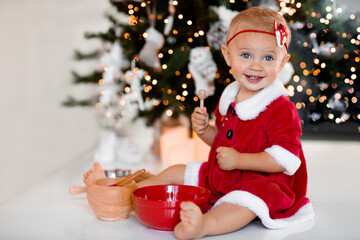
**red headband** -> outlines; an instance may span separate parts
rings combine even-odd
[[[275,36],[277,41],[278,46],[281,47],[285,46],[286,50],[288,50],[288,48],[286,42],[288,34],[286,33],[286,29],[284,25],[281,24],[280,23],[278,27],[277,24],[275,20],[274,21],[274,29],[275,33],[265,31],[257,30],[244,30],[240,31],[235,34],[227,41],[227,45],[238,35],[242,33],[249,32],[263,33]]]

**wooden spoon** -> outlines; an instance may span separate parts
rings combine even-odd
[[[109,185],[107,186],[121,186],[126,184],[133,180],[137,177],[144,173],[145,171],[145,169],[140,169],[142,170],[139,170],[134,173],[129,175],[124,179],[122,180],[117,183]]]
[[[200,108],[203,108],[204,106],[204,100],[206,97],[206,90],[202,89],[200,89],[198,93],[198,97],[200,100]]]

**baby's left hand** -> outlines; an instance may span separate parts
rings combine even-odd
[[[237,163],[239,160],[240,153],[236,150],[234,148],[228,147],[218,147],[216,150],[217,154],[216,156],[219,166],[222,170],[229,171],[237,169]]]

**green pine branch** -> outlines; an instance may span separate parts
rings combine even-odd
[[[86,106],[90,106],[94,105],[94,101],[93,99],[81,100],[77,100],[73,97],[72,96],[68,96],[68,98],[64,101],[62,103],[63,106],[70,107],[80,106],[82,107]]]
[[[82,51],[76,50],[75,49],[74,56],[73,58],[78,61],[86,60],[97,59],[100,57],[100,51],[98,50],[94,50],[93,52],[85,53],[80,52]]]
[[[98,83],[99,81],[102,77],[102,73],[101,73],[98,71],[92,71],[94,72],[88,75],[84,75],[82,76],[77,73],[78,72],[72,71],[73,81],[75,84],[84,83]]]

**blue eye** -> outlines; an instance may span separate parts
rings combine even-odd
[[[264,57],[264,60],[267,61],[272,61],[273,59],[273,57],[271,56],[268,56]]]
[[[250,55],[246,53],[245,53],[241,55],[243,58],[248,59],[250,58]]]

